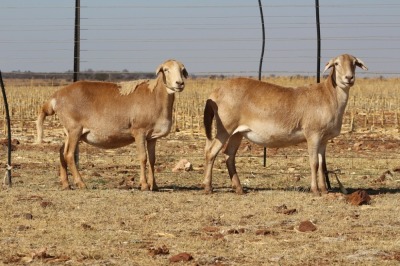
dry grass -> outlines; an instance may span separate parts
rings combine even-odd
[[[34,258],[36,264],[53,261],[64,262],[70,265],[166,265],[170,256],[183,252],[191,253],[197,265],[260,265],[273,264],[296,265],[302,264],[311,265],[353,264],[360,265],[395,265],[400,260],[399,240],[400,226],[397,194],[376,195],[369,206],[354,207],[339,198],[327,197],[315,198],[308,194],[291,191],[259,191],[240,196],[224,191],[205,196],[197,191],[182,190],[153,193],[119,190],[59,191],[53,188],[31,189],[15,188],[1,194],[2,206],[1,239],[3,248],[0,252],[3,263],[30,259],[31,253],[46,247],[48,258]],[[318,231],[302,233],[296,230],[299,222],[311,219],[316,225]],[[166,246],[170,254],[153,256],[149,254],[149,248]],[[296,209],[296,213],[289,215],[275,212],[274,207],[283,205]],[[257,230],[268,230],[266,234],[257,235]]]
[[[47,84],[6,84],[13,115],[13,136],[22,142],[13,153],[13,188],[0,191],[0,244],[0,263],[14,265],[28,264],[35,265],[167,265],[172,255],[188,251],[193,257],[192,261],[178,264],[201,265],[397,265],[400,260],[400,224],[399,211],[400,173],[392,170],[399,167],[398,139],[398,125],[395,119],[399,109],[400,87],[398,80],[359,79],[353,90],[345,118],[344,133],[329,144],[327,153],[328,167],[342,170],[341,181],[351,192],[360,188],[365,190],[373,197],[369,205],[355,206],[349,204],[337,190],[323,197],[315,197],[308,193],[309,169],[306,145],[300,145],[283,149],[269,149],[266,169],[262,167],[262,148],[244,141],[238,155],[237,166],[241,180],[248,193],[240,197],[232,192],[223,158],[219,155],[214,170],[216,193],[204,196],[200,185],[202,181],[204,136],[201,122],[203,104],[212,87],[217,86],[220,80],[189,80],[186,90],[177,98],[174,132],[157,143],[157,182],[162,191],[154,193],[137,191],[139,166],[136,159],[134,145],[115,150],[98,150],[85,144],[81,145],[81,172],[90,189],[83,191],[61,191],[58,180],[58,148],[62,140],[62,131],[55,117],[46,120],[44,138],[47,143],[40,146],[34,145],[34,123],[37,107],[58,87]],[[313,79],[293,78],[271,78],[273,82],[295,86],[313,83]],[[170,171],[181,158],[186,158],[193,163],[194,171],[174,173]],[[298,225],[305,220],[312,220],[318,229],[313,232],[298,232]],[[276,208],[283,205],[297,210],[289,215],[279,212]],[[382,173],[389,169],[393,172],[382,177]],[[154,254],[158,248],[167,254]],[[336,181],[331,178],[333,186],[337,187]],[[134,189],[125,189],[133,184]]]

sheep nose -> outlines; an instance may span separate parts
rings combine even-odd
[[[184,85],[184,81],[176,81],[176,84],[180,86]]]
[[[350,81],[351,80],[355,77],[352,75],[346,75],[345,78]]]

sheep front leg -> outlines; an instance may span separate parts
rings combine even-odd
[[[308,145],[309,158],[311,171],[311,192],[316,195],[320,195],[318,188],[317,181],[317,175],[319,163],[318,158],[318,145],[317,145],[314,143],[309,142]]]
[[[148,170],[148,175],[147,182],[150,187],[150,190],[153,191],[157,191],[158,189],[158,187],[157,187],[154,175],[154,167],[156,158],[155,154],[155,150],[156,144],[157,139],[152,139],[147,141],[147,149],[148,153],[149,161],[150,166]]]
[[[146,170],[147,160],[146,143],[145,134],[140,132],[136,132],[134,135],[135,138],[138,157],[140,164],[140,179],[141,191],[145,191],[149,190],[149,186],[147,182],[145,170]]]

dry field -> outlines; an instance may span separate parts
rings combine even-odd
[[[202,125],[202,111],[204,102],[212,87],[216,87],[221,80],[189,79],[186,88],[176,99],[173,133],[157,143],[156,178],[160,192],[142,192],[137,189],[139,168],[134,145],[115,150],[99,150],[84,144],[80,144],[80,169],[89,190],[61,191],[58,179],[58,150],[64,136],[56,117],[49,117],[45,123],[44,145],[33,145],[37,107],[63,82],[33,80],[25,81],[5,80],[11,113],[13,138],[19,141],[13,152],[13,187],[0,190],[0,264],[17,265],[168,265],[173,256],[185,252],[191,255],[192,259],[175,265],[398,265],[400,261],[400,164],[399,143],[400,79],[358,79],[352,90],[341,135],[329,143],[327,153],[328,169],[340,171],[338,177],[350,193],[360,189],[366,191],[371,197],[369,204],[358,206],[348,203],[347,197],[339,192],[337,180],[331,175],[333,192],[317,198],[309,193],[309,164],[305,144],[282,149],[268,149],[267,167],[262,166],[262,148],[243,140],[237,159],[238,171],[247,193],[240,196],[232,192],[222,154],[218,157],[214,170],[215,193],[209,196],[202,193],[204,135]],[[274,83],[296,86],[314,82],[312,78],[292,77],[267,78]],[[182,158],[190,161],[194,167],[191,171],[171,171]],[[304,233],[299,226],[303,221],[311,221],[316,230]],[[6,162],[6,148],[0,149],[3,170]],[[5,139],[4,121],[0,121],[0,138]]]

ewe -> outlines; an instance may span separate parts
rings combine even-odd
[[[343,114],[348,100],[350,87],[354,86],[355,78],[355,66],[368,70],[361,60],[348,54],[344,54],[330,60],[326,65],[325,70],[332,68],[328,78],[322,83],[311,85],[307,87],[290,88],[246,78],[237,78],[226,81],[212,93],[206,103],[204,113],[204,124],[207,138],[205,152],[206,157],[204,186],[207,193],[212,192],[212,170],[215,159],[224,144],[228,141],[225,151],[226,163],[232,183],[232,187],[240,194],[244,192],[235,168],[235,156],[243,137],[257,144],[267,147],[283,147],[307,141],[311,171],[311,191],[316,194],[327,193],[326,182],[324,172],[326,144],[329,140],[339,135],[341,130]],[[216,121],[216,136],[212,137],[212,124],[214,116]]]
[[[107,149],[121,147],[136,142],[141,169],[140,176],[141,190],[156,190],[157,186],[154,176],[155,148],[157,139],[167,135],[170,131],[172,123],[172,111],[176,92],[181,92],[185,86],[183,77],[187,78],[188,74],[183,64],[174,60],[167,60],[156,69],[157,79],[148,81],[116,83],[80,81],[59,90],[42,106],[37,121],[37,143],[42,142],[43,130],[43,124],[45,117],[56,113],[65,129],[66,139],[60,150],[60,176],[63,189],[70,189],[67,174],[67,166],[73,175],[75,186],[79,188],[87,188],[75,164],[74,153],[79,141],[83,141],[94,146]],[[148,158],[149,162],[148,178],[144,175]]]

